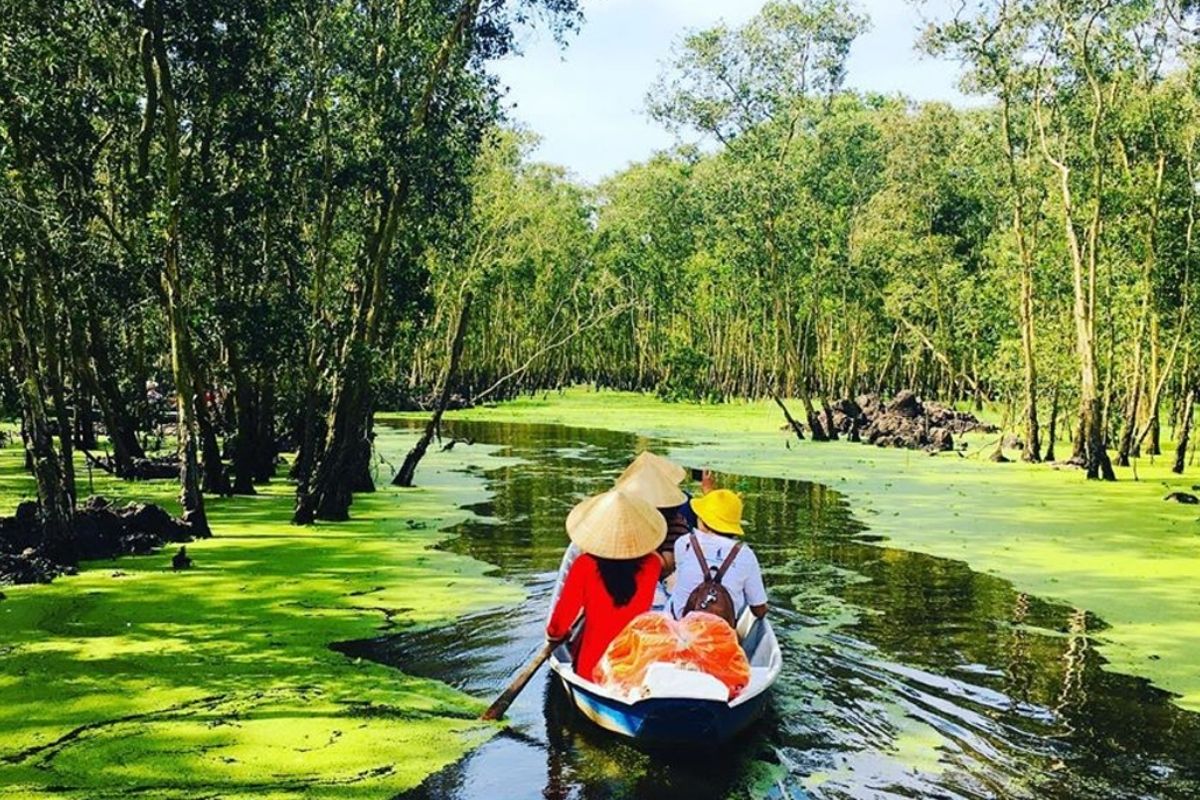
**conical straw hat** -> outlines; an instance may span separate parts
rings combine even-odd
[[[666,520],[653,505],[619,489],[614,489],[585,500],[573,508],[566,520],[566,527],[571,540],[584,552],[597,557],[620,560],[638,558],[653,552],[665,539],[667,531]]]
[[[652,467],[663,474],[673,483],[678,484],[682,482],[687,474],[685,469],[666,458],[647,450],[639,454],[620,477],[618,481],[647,466]]]
[[[648,465],[640,466],[635,465],[630,467],[616,483],[615,487],[633,496],[641,499],[660,509],[677,507],[686,502],[687,497],[679,487],[657,468]]]

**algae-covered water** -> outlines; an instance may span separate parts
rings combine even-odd
[[[717,752],[646,752],[593,728],[575,713],[545,672],[536,678],[509,714],[514,726],[403,796],[416,798],[799,797],[1200,797],[1200,719],[1142,680],[1103,671],[1092,640],[1104,625],[1085,610],[1044,602],[960,562],[879,546],[839,493],[813,483],[722,475],[720,482],[745,494],[751,542],[767,574],[774,624],[784,647],[785,665],[769,715],[737,742]],[[477,515],[459,526],[447,548],[495,565],[500,575],[524,584],[529,595],[522,604],[471,615],[447,626],[340,644],[337,649],[448,683],[476,696],[493,694],[540,645],[548,594],[565,541],[563,519],[574,501],[602,489],[647,441],[627,434],[547,426],[458,421],[447,424],[447,435],[501,446],[520,462],[484,473],[492,499],[469,508]]]
[[[1181,476],[1170,473],[1171,459],[1146,454],[1127,468],[1116,467],[1118,482],[1086,481],[1081,472],[1054,465],[1021,463],[1011,450],[1012,464],[997,465],[988,461],[998,439],[983,435],[958,437],[966,452],[932,458],[924,453],[846,443],[796,443],[791,433],[781,429],[782,415],[772,401],[707,405],[666,403],[652,396],[577,388],[454,413],[456,418],[492,422],[527,422],[612,430],[673,439],[673,455],[733,473],[814,481],[833,487],[849,499],[855,516],[895,547],[967,562],[977,571],[1002,577],[1027,593],[1094,611],[1111,626],[1092,642],[1109,662],[1106,669],[1145,678],[1176,695],[1174,703],[1200,713],[1200,522],[1195,507],[1163,501],[1172,492],[1195,492],[1200,479],[1194,466]],[[1069,452],[1070,443],[1059,441],[1059,453]]]
[[[387,487],[355,499],[353,521],[301,529],[288,523],[294,490],[282,480],[260,488],[256,497],[208,498],[215,537],[187,545],[196,563],[184,573],[171,570],[172,551],[81,565],[80,574],[47,585],[4,586],[0,603],[0,798],[102,800],[127,797],[240,800],[295,800],[299,798],[385,798],[416,785],[494,734],[496,728],[477,719],[486,704],[436,681],[408,676],[373,662],[350,659],[328,647],[332,642],[375,635],[396,625],[437,625],[482,608],[519,601],[519,588],[483,575],[485,564],[428,548],[445,538],[439,528],[467,515],[455,509],[487,497],[480,478],[461,474],[469,462],[450,453],[431,458],[422,470],[422,489],[402,491]],[[18,447],[0,448],[0,514],[34,491]],[[96,475],[95,491],[118,500],[156,501],[172,509],[174,481],[128,483]],[[376,441],[381,453],[402,454],[413,437],[386,433]],[[468,454],[473,465],[503,464],[477,447]]]

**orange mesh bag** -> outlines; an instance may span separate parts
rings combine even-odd
[[[598,684],[624,695],[645,695],[644,684],[648,668],[654,663],[665,663],[711,675],[721,681],[728,689],[731,700],[744,690],[750,679],[750,665],[738,642],[736,633],[723,619],[711,614],[696,611],[678,622],[661,612],[649,612],[636,617],[610,644],[596,669]]]
[[[610,644],[595,669],[598,684],[622,693],[636,692],[642,686],[647,668],[653,663],[660,662],[668,663],[674,661],[680,648],[679,638],[676,633],[674,621],[666,614],[659,612],[648,612],[640,615],[630,622]]]

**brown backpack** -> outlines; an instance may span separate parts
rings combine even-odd
[[[736,542],[720,566],[714,569],[709,566],[701,548],[700,544],[694,533],[689,533],[690,543],[701,566],[701,575],[708,575],[690,594],[684,608],[684,616],[694,611],[701,611],[721,617],[732,627],[736,628],[735,603],[729,591],[722,584],[722,579],[736,558],[742,546],[742,542]]]

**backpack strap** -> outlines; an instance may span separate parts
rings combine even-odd
[[[737,541],[720,566],[714,576],[716,582],[721,583],[724,576],[735,560],[742,547],[743,542]]]
[[[711,570],[704,555],[698,539],[693,531],[688,533],[691,546],[696,557],[705,580],[710,579],[711,575]]]

